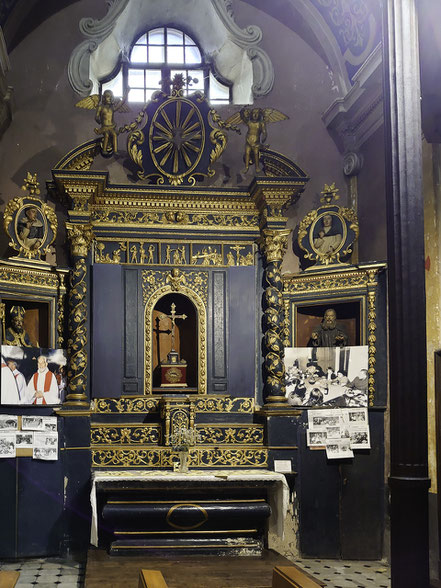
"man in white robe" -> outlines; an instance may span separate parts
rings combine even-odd
[[[19,399],[18,390],[14,376],[10,368],[8,367],[6,359],[1,355],[1,403],[5,405],[8,404],[19,404]]]
[[[47,368],[47,359],[43,356],[39,356],[37,360],[38,370],[31,378],[28,383],[26,396],[28,404],[44,405],[49,404],[57,404],[60,402],[58,392],[58,387],[55,375]]]
[[[12,373],[14,377],[17,390],[17,397],[15,402],[12,403],[16,404],[24,404],[26,401],[26,381],[24,376],[17,368],[17,362],[13,359],[8,359],[6,363],[8,367]]]

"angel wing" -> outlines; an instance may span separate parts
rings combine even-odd
[[[76,107],[94,110],[98,107],[100,101],[100,97],[98,94],[93,94],[84,98],[75,104]]]
[[[126,113],[131,112],[130,108],[128,106],[125,101],[126,100],[123,100],[118,103],[114,104],[114,111],[117,112],[121,112]]]
[[[238,111],[227,119],[225,122],[225,124],[232,125],[238,125],[244,122],[241,113],[241,111]]]
[[[271,108],[264,108],[266,109],[262,109],[263,115],[263,120],[267,123],[271,123],[278,122],[284,120],[289,119],[289,117],[281,112],[275,109]]]

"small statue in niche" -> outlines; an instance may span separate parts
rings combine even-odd
[[[95,133],[103,136],[101,148],[103,155],[110,155],[117,152],[117,135],[121,132],[116,130],[116,124],[114,120],[114,112],[130,112],[130,109],[127,107],[125,99],[115,100],[112,90],[105,90],[100,101],[100,96],[96,94],[91,95],[83,99],[76,103],[76,107],[93,110],[96,109],[95,118],[96,122],[101,126],[94,129]]]
[[[262,172],[259,163],[261,149],[265,147],[264,143],[267,137],[266,124],[280,121],[288,119],[288,116],[273,108],[254,108],[244,107],[238,112],[227,119],[226,124],[237,125],[241,123],[245,124],[248,128],[245,145],[245,167],[242,172],[247,174],[250,164],[255,163],[255,172]]]
[[[310,347],[343,347],[348,345],[348,336],[344,329],[339,325],[337,323],[337,318],[336,311],[332,308],[330,308],[325,311],[324,316],[320,324],[313,329],[308,345]]]
[[[24,328],[24,323],[25,309],[21,306],[15,305],[10,308],[10,326],[6,329],[5,338],[7,344],[13,346],[31,347],[33,346],[27,333]],[[38,347],[38,342],[34,345]]]

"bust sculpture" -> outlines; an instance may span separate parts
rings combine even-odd
[[[348,345],[348,336],[344,329],[339,325],[337,323],[337,318],[336,311],[332,308],[330,308],[325,311],[324,316],[320,324],[313,329],[307,346],[318,347],[342,347]]]

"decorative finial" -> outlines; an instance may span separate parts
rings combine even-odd
[[[28,170],[26,178],[24,180],[24,184],[21,189],[25,191],[29,191],[29,195],[31,196],[40,194],[39,183],[37,180],[37,176],[36,172],[33,176]]]
[[[339,189],[335,186],[335,182],[334,181],[331,185],[325,184],[323,191],[320,193],[324,196],[319,200],[324,203],[329,204],[334,200],[338,200],[340,197],[338,194]]]

